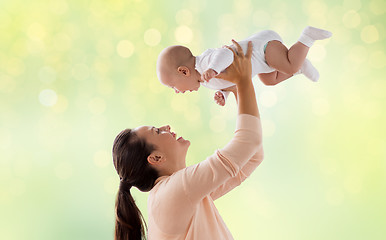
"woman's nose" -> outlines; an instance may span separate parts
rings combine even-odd
[[[166,125],[162,127],[161,127],[163,131],[170,131],[171,127],[170,129],[170,125]]]

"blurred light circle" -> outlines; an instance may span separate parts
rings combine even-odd
[[[367,25],[369,26],[364,27],[361,32],[361,39],[366,43],[372,43],[376,42],[379,38],[379,34],[377,29],[376,27],[372,25]]]
[[[360,23],[361,22],[361,18],[359,14],[356,11],[352,10],[351,10],[346,13],[345,14],[342,19],[344,25],[348,28],[353,28],[357,27]]]
[[[193,33],[191,29],[189,27],[185,26],[179,26],[175,31],[175,37],[177,41],[181,43],[186,44],[191,42],[193,37]]]
[[[128,58],[133,54],[134,50],[134,46],[130,41],[126,40],[123,40],[119,42],[116,49],[117,49],[117,51],[118,55],[124,58]]]
[[[39,95],[39,100],[42,105],[47,106],[52,106],[56,104],[58,98],[56,92],[50,89],[45,89],[41,91]]]
[[[46,32],[43,26],[38,23],[33,23],[28,27],[27,34],[27,35],[30,39],[35,40],[43,40],[45,38],[46,34]]]
[[[145,32],[144,36],[144,40],[147,45],[151,46],[155,46],[159,44],[161,40],[161,36],[160,32],[156,29],[149,29]]]

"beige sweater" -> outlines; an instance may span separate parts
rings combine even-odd
[[[199,163],[176,172],[170,176],[163,176],[156,180],[156,184],[150,192],[148,200],[148,240],[155,240],[172,239],[179,240],[187,239],[192,240],[223,240],[234,239],[226,226],[214,204],[213,201],[222,196],[243,182],[255,169],[261,162],[263,158],[262,135],[260,119],[251,115],[243,114],[238,116],[236,130],[232,139],[223,149],[217,151],[205,160]]]

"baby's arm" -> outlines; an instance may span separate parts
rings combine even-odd
[[[204,72],[203,73],[201,76],[201,80],[206,81],[206,82],[213,78],[214,76],[218,74],[216,71],[210,68],[208,69]]]
[[[230,50],[226,48],[217,48],[209,57],[209,64],[207,70],[203,73],[201,77],[203,81],[208,81],[216,75],[220,73],[225,70],[228,66],[232,64],[233,60],[233,52]]]

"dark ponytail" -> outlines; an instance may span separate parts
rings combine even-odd
[[[139,240],[146,239],[146,235],[145,231],[146,223],[130,192],[131,187],[133,186],[137,187],[140,191],[150,191],[153,186],[155,181],[158,177],[158,172],[147,163],[147,158],[155,148],[154,146],[147,143],[142,139],[141,139],[130,129],[126,129],[118,134],[113,145],[113,162],[116,170],[120,178],[120,184],[115,203],[116,220],[115,225],[115,240]]]

